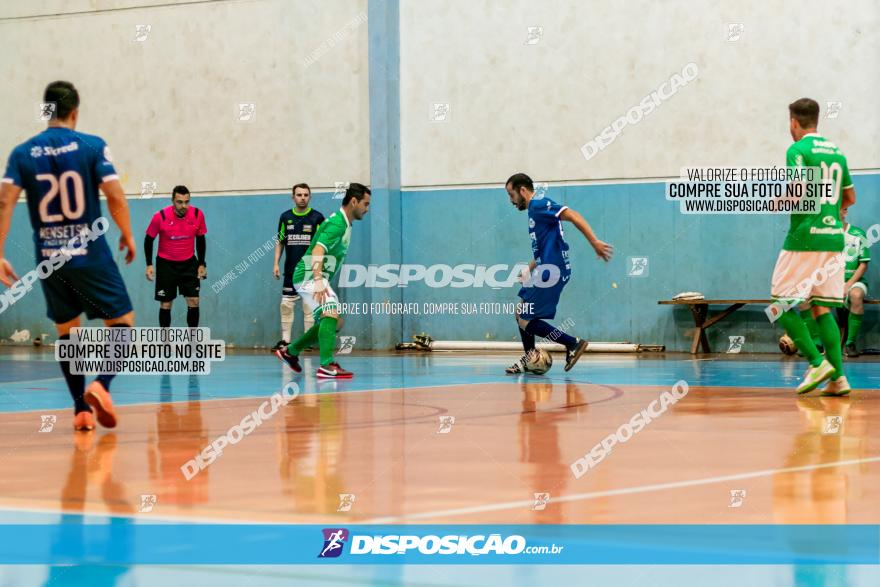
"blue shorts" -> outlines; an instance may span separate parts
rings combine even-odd
[[[101,319],[105,320],[117,318],[132,311],[133,307],[117,266],[112,262],[100,266],[84,267],[62,267],[54,271],[48,278],[40,280],[47,306],[47,315],[56,324],[69,322],[84,312],[89,319]]]
[[[535,286],[521,288],[518,295],[526,305],[519,314],[521,318],[525,320],[540,319],[551,319],[555,317],[557,306],[563,290],[568,281],[568,275],[564,279],[560,278],[556,284],[550,287],[543,288]],[[531,304],[530,308],[527,304]]]

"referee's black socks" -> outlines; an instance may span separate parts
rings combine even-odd
[[[187,316],[186,318],[188,327],[198,327],[200,314],[198,307],[187,307]],[[166,309],[160,308],[159,313],[159,323],[160,327],[171,327],[171,309]]]
[[[199,323],[199,307],[187,307],[187,327],[198,327]],[[170,317],[169,320],[170,323]]]

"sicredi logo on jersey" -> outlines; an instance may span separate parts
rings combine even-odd
[[[32,148],[30,153],[32,157],[37,158],[41,156],[54,156],[76,151],[78,150],[78,142],[73,142],[69,144],[58,148],[47,146],[36,146]]]

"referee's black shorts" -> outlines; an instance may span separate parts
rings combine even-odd
[[[155,300],[162,302],[173,301],[179,293],[185,297],[198,297],[200,290],[200,281],[198,277],[198,261],[195,256],[185,261],[171,261],[157,256],[156,263]]]

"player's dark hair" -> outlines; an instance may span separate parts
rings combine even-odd
[[[360,201],[367,195],[371,194],[371,189],[361,183],[351,183],[345,193],[342,204],[343,206],[348,204],[353,199]]]
[[[820,109],[819,105],[816,101],[809,98],[801,98],[790,104],[789,107],[790,116],[795,119],[802,128],[806,129],[816,127],[818,124]]]
[[[175,194],[184,195],[190,195],[190,192],[186,186],[182,185],[177,185],[172,189],[171,197],[173,201]]]
[[[311,190],[310,186],[306,183],[296,183],[292,188],[292,194],[295,194],[296,189],[300,188],[301,189],[306,189],[311,195]]]
[[[517,191],[521,187],[525,187],[530,191],[534,191],[534,185],[532,179],[527,175],[523,173],[516,173],[509,178],[505,184],[505,186],[510,184],[513,191]]]
[[[54,117],[59,120],[64,120],[68,118],[74,109],[78,108],[79,104],[79,95],[77,90],[71,82],[63,81],[58,80],[48,84],[44,92],[43,99],[43,103],[55,103],[55,108]]]

